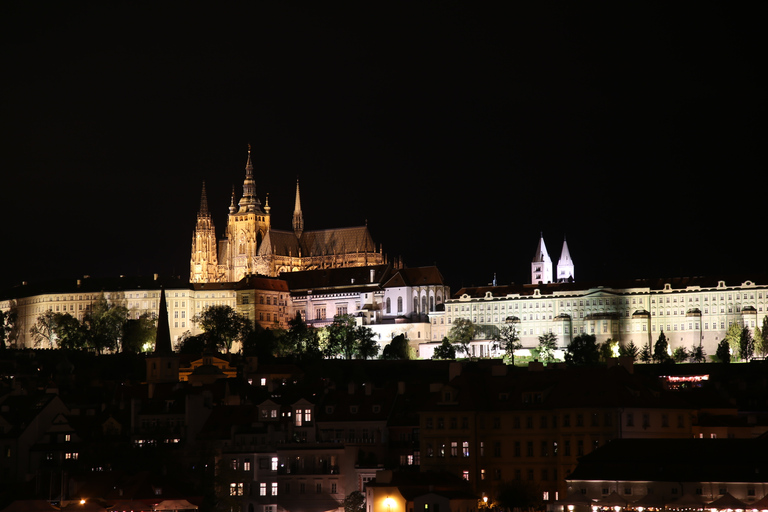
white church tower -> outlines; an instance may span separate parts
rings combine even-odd
[[[534,284],[550,283],[553,279],[553,270],[552,261],[547,251],[542,234],[540,238],[538,246],[531,265],[531,283]]]
[[[564,240],[560,258],[557,265],[557,282],[572,282],[574,279],[574,263],[570,255],[566,240]]]

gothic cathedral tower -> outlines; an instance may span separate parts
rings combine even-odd
[[[226,255],[222,264],[222,270],[226,281],[235,282],[250,274],[263,273],[260,268],[259,250],[262,243],[270,229],[270,208],[267,202],[264,208],[256,195],[250,144],[249,146],[246,167],[246,173],[243,185],[243,195],[236,208],[234,202],[234,190],[230,207],[226,232],[227,241],[226,246]]]
[[[203,181],[200,207],[197,217],[196,227],[193,235],[190,268],[190,282],[216,282],[219,278],[218,270],[217,245],[215,230],[208,207],[205,183]]]

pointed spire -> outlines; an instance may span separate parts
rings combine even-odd
[[[303,232],[304,224],[303,215],[301,209],[300,197],[299,180],[297,179],[296,187],[295,206],[293,217],[293,227],[296,238],[300,238]]]
[[[540,239],[532,262],[552,262],[548,254],[543,237],[543,231],[540,235]]]
[[[239,202],[240,211],[261,211],[261,206],[260,202],[256,196],[255,187],[255,181],[253,175],[253,166],[251,158],[251,146],[249,143],[248,148],[247,160],[245,169],[246,173],[243,185],[243,196]]]
[[[557,265],[557,282],[568,282],[573,281],[575,266],[573,261],[571,258],[567,242],[564,237],[563,247],[562,248],[560,258]]]
[[[229,211],[231,215],[232,214],[235,213],[236,209],[235,202],[235,187],[233,184],[232,189],[231,198],[231,202],[229,207]]]
[[[208,216],[209,214],[205,182],[204,180],[202,183],[201,201],[200,203],[199,216]]]
[[[161,288],[161,293],[158,318],[157,321],[157,331],[156,335],[154,355],[169,355],[173,354],[169,324],[169,318],[166,297],[164,288]]]

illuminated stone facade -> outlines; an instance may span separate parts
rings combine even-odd
[[[161,290],[165,289],[171,340],[175,344],[187,332],[193,335],[201,332],[191,318],[211,305],[226,305],[236,308],[235,283],[189,283],[176,279],[162,279],[156,276],[147,278],[122,277],[105,279],[88,277],[81,279],[50,282],[38,284],[25,284],[12,290],[12,297],[0,301],[0,309],[17,311],[17,323],[14,335],[15,346],[19,348],[57,348],[54,340],[51,346],[42,346],[30,335],[30,329],[45,312],[68,313],[81,321],[102,293],[109,303],[125,306],[131,319],[138,319],[143,313],[159,314]]]
[[[305,232],[303,214],[301,210],[299,186],[297,181],[295,204],[292,222],[293,231],[276,230],[271,227],[271,211],[268,201],[263,205],[257,195],[251,153],[249,147],[242,197],[236,204],[233,190],[224,237],[214,244],[215,233],[207,203],[204,186],[197,223],[193,237],[190,267],[190,281],[195,283],[208,282],[235,282],[249,275],[277,276],[282,272],[328,268],[351,267],[382,264],[385,260],[380,247],[378,252],[366,226]]]
[[[559,348],[567,346],[574,336],[585,333],[595,335],[599,343],[611,340],[642,347],[649,343],[653,346],[663,330],[672,352],[677,347],[691,348],[700,343],[708,355],[714,355],[718,344],[725,336],[730,325],[735,323],[742,327],[759,328],[768,311],[768,281],[757,282],[747,279],[736,278],[731,280],[699,277],[687,278],[635,280],[609,283],[557,283],[464,288],[445,304],[445,332],[457,318],[466,318],[481,326],[480,339],[473,342],[479,355],[481,345],[484,355],[491,351],[491,334],[506,325],[515,325],[524,348],[538,347],[538,336],[550,331],[557,335]],[[433,317],[433,342],[439,342],[439,320],[439,314]]]

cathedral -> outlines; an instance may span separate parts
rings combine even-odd
[[[234,186],[233,189],[224,237],[218,240],[208,206],[205,186],[203,182],[200,207],[192,240],[190,271],[190,281],[194,283],[219,282],[236,282],[249,275],[277,276],[281,273],[326,268],[351,267],[384,264],[385,259],[380,247],[378,252],[366,226],[310,231],[305,231],[298,181],[296,187],[295,205],[291,231],[273,229],[271,225],[271,214],[268,199],[262,204],[257,194],[249,145],[242,196],[236,204]]]

